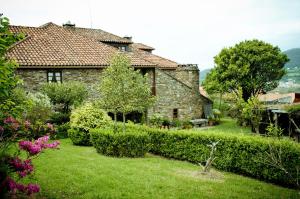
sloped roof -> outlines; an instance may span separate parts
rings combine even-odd
[[[118,49],[81,35],[75,32],[52,23],[47,23],[46,25],[39,27],[10,26],[10,30],[15,33],[24,33],[27,37],[23,40],[13,45],[8,51],[6,55],[8,59],[15,59],[19,64],[21,68],[39,68],[68,67],[78,67],[82,68],[95,67],[101,67],[108,66],[111,58],[115,53],[120,53]],[[147,67],[151,66],[152,67],[156,66],[156,64],[143,59],[136,53],[125,53],[131,60],[133,66]]]
[[[297,96],[300,94],[294,93],[288,93],[284,94],[276,93],[266,93],[268,94],[260,95],[259,94],[258,99],[263,102],[267,102],[280,103],[291,103],[298,102],[296,98],[296,94]]]
[[[143,50],[155,50],[155,48],[149,46],[141,43],[134,43],[131,45],[135,48]]]
[[[137,53],[140,57],[159,66],[159,68],[171,69],[175,69],[177,68],[179,64],[178,63],[173,61],[159,56],[152,53],[148,52],[145,51],[140,49],[133,45],[132,48],[133,52]]]
[[[66,28],[69,29],[71,31],[75,32],[83,36],[94,39],[98,41],[106,42],[123,43],[130,44],[133,42],[127,39],[99,29],[82,28],[78,27],[69,27],[71,28]]]

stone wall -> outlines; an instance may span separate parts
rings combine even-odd
[[[79,81],[85,83],[87,86],[92,95],[95,95],[95,90],[100,78],[101,78],[101,73],[103,69],[62,69],[62,80],[63,82],[72,81]],[[47,81],[47,70],[45,69],[17,69],[17,74],[23,81],[23,85],[26,90],[31,91],[38,91],[43,84],[48,82]]]
[[[143,69],[143,73],[148,73],[149,86],[152,86],[154,76],[156,84],[155,88],[157,100],[154,106],[148,110],[148,118],[152,117],[155,113],[173,120],[173,110],[178,108],[178,119],[182,120],[189,119],[202,118],[204,99],[200,96],[198,88],[199,83],[199,74],[198,70],[193,70],[185,68],[180,68],[177,70]],[[79,81],[86,84],[90,92],[90,97],[97,97],[97,93],[96,88],[99,83],[103,69],[62,69],[62,82],[71,81]],[[18,69],[17,74],[24,80],[24,88],[29,91],[38,91],[41,85],[47,82],[47,70],[37,69]]]
[[[201,118],[203,111],[203,100],[199,94],[199,91],[192,88],[183,83],[169,73],[169,71],[164,71],[157,68],[155,73],[156,79],[156,94],[157,100],[154,106],[148,110],[148,118],[150,118],[155,114],[165,117],[171,120],[173,119],[173,110],[178,108],[178,119],[183,120]]]
[[[17,69],[16,73],[23,81],[23,86],[27,91],[31,91],[35,92],[38,91],[42,84],[46,83],[47,81],[47,72],[46,70],[38,69]]]
[[[103,69],[63,69],[62,72],[62,78],[63,82],[72,81],[79,81],[85,83],[88,89],[89,93],[89,97],[92,98],[98,97],[97,87],[99,84],[101,77],[101,76]]]
[[[180,81],[196,90],[199,90],[199,68],[198,70],[197,66],[191,65],[181,65],[183,66],[179,66],[176,70],[165,70],[167,73],[173,76]]]

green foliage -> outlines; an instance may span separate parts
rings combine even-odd
[[[287,112],[291,113],[295,113],[300,111],[300,104],[291,104],[293,105],[289,105],[284,108]]]
[[[151,94],[150,87],[147,82],[147,76],[141,75],[139,70],[135,70],[131,65],[129,58],[122,54],[117,54],[112,58],[110,66],[103,72],[103,77],[100,83],[99,88],[100,95],[101,99],[101,104],[104,109],[115,114],[119,112],[123,114],[123,122],[125,125],[125,116],[127,113],[135,111],[143,113],[146,109],[154,103],[154,98]]]
[[[99,128],[107,126],[111,122],[111,118],[109,117],[105,111],[94,105],[90,103],[87,103],[82,106],[72,111],[70,118],[70,126],[73,128],[88,132],[90,129],[95,128]]]
[[[157,127],[161,127],[164,119],[160,115],[154,114],[149,120],[151,126]]]
[[[10,94],[6,99],[1,102],[0,107],[0,118],[3,118],[8,115],[14,116],[14,117],[19,119],[23,119],[23,114],[27,109],[30,103],[24,90],[18,87],[12,90],[11,90]]]
[[[57,129],[56,135],[54,136],[56,136],[55,139],[60,139],[69,137],[68,136],[68,130],[71,128],[69,123],[68,122],[66,123],[62,123],[64,124],[57,125],[56,129]]]
[[[204,164],[209,156],[209,148],[206,146],[214,142],[218,142],[218,149],[215,153],[215,160],[213,166],[220,170],[232,172],[245,175],[259,179],[287,186],[296,187],[295,180],[286,175],[286,172],[269,164],[265,158],[269,149],[270,144],[272,145],[272,149],[281,151],[280,155],[282,164],[292,176],[296,176],[297,172],[296,167],[300,165],[300,146],[296,143],[290,140],[284,139],[279,140],[277,139],[250,135],[225,133],[204,131],[200,132],[196,131],[178,130],[174,131],[150,128],[143,126],[135,125],[128,127],[133,131],[146,132],[149,134],[151,142],[151,147],[150,152],[169,158],[171,158]]]
[[[170,158],[185,160],[197,163],[204,163],[209,153],[207,146],[210,142],[216,142],[220,140],[215,156],[217,157],[214,163],[215,167],[221,170],[233,172],[242,174],[283,185],[295,186],[294,181],[286,176],[285,172],[267,164],[265,161],[265,153],[269,148],[270,139],[260,137],[224,134],[198,133],[192,133],[183,131],[171,132],[159,130],[150,130],[149,133],[150,134],[152,147],[151,152]],[[281,157],[285,167],[290,170],[289,172],[294,174],[296,173],[295,166],[300,165],[300,148],[297,144],[287,140],[272,140],[272,143],[275,148],[281,148],[282,152]]]
[[[28,120],[34,125],[38,123],[43,124],[47,121],[49,120],[53,110],[52,111],[52,106],[49,98],[47,95],[40,93],[36,92],[38,93],[30,93],[27,95],[28,101],[28,106],[26,110],[24,111],[25,113],[24,117],[27,121]]]
[[[21,82],[15,74],[15,69],[19,66],[16,62],[11,60],[7,60],[5,57],[5,52],[6,54],[8,48],[14,43],[22,39],[24,35],[16,35],[10,32],[9,29],[9,19],[5,17],[0,16],[0,99],[1,103],[0,108],[0,116],[2,119],[4,115],[10,115],[14,114],[16,117],[14,110],[11,109],[14,109],[16,105],[12,99],[10,97],[14,89]]]
[[[94,129],[90,131],[91,136],[91,140],[98,153],[100,153],[108,156],[123,157],[144,157],[147,152],[148,152],[149,148],[149,136],[145,133],[140,132],[136,129],[135,131],[131,129],[124,133],[114,133],[112,129]]]
[[[271,123],[270,123],[266,129],[267,131],[267,135],[272,137],[276,137],[280,138],[281,137],[283,133],[283,129],[279,127],[278,128],[275,124]]]
[[[215,58],[215,66],[207,76],[204,85],[205,89],[209,92],[213,91],[224,92],[234,91],[241,87],[243,94],[243,98],[246,102],[251,96],[254,96],[263,91],[267,92],[277,87],[279,81],[285,73],[284,65],[288,60],[287,56],[280,51],[280,49],[262,41],[256,40],[248,40],[238,43],[233,47],[223,49]]]
[[[211,177],[201,175],[197,175],[199,171],[199,166],[188,162],[169,159],[147,153],[145,158],[112,158],[108,156],[99,155],[93,147],[82,147],[74,146],[69,139],[62,139],[60,151],[48,151],[38,158],[33,161],[40,172],[35,172],[34,181],[40,185],[42,191],[35,198],[72,198],[81,199],[114,198],[127,199],[131,198],[156,199],[173,199],[178,198],[196,199],[205,198],[210,199],[214,198],[223,199],[235,198],[250,199],[294,199],[299,198],[299,191],[285,188],[261,181],[228,172],[214,171],[211,172],[216,175]]]
[[[51,119],[50,118],[51,123],[60,125],[66,123],[68,123],[70,121],[70,117],[71,113],[54,112],[53,112],[50,117]]]
[[[261,119],[262,121],[262,116],[263,108],[262,104],[257,97],[251,96],[246,103],[243,104],[242,114],[241,117],[245,120],[250,122],[256,133],[259,133],[259,126]]]
[[[58,110],[59,112],[68,113],[71,111],[71,107],[80,105],[86,98],[88,93],[85,84],[78,82],[72,81],[74,82],[69,81],[71,82],[57,83],[50,83],[43,85],[42,90],[42,92],[48,96],[51,100],[51,102],[55,105],[62,105],[62,108]]]
[[[91,146],[92,144],[90,140],[90,134],[89,132],[81,131],[77,129],[70,129],[66,132],[68,132],[68,136],[71,140],[74,145],[87,146]]]
[[[110,125],[111,121],[111,119],[104,110],[101,109],[90,103],[86,103],[86,104],[72,111],[70,118],[70,127],[72,128],[68,133],[69,136],[75,145],[91,145],[90,140],[90,135],[89,131],[94,128],[103,128]]]

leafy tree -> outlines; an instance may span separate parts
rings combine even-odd
[[[50,83],[43,85],[42,90],[42,92],[46,94],[54,105],[62,105],[62,110],[59,110],[63,113],[69,113],[71,109],[71,106],[81,104],[87,96],[88,92],[86,87],[84,83],[77,82],[73,81],[75,82],[54,83]]]
[[[236,92],[238,87],[242,88],[243,98],[246,102],[251,96],[254,96],[260,93],[269,91],[277,87],[279,81],[285,73],[284,64],[288,61],[288,57],[280,51],[280,49],[262,41],[256,40],[248,40],[238,43],[233,47],[222,49],[220,53],[214,58],[215,66],[207,76],[204,85],[208,92],[220,91],[218,92],[231,91]]]
[[[11,110],[16,106],[15,102],[11,99],[11,95],[13,91],[16,87],[20,81],[15,74],[15,69],[19,66],[16,62],[12,60],[8,60],[5,56],[5,54],[10,46],[24,37],[23,35],[16,35],[10,32],[9,29],[9,19],[5,17],[2,17],[2,13],[0,16],[0,99],[1,103],[0,108],[0,117],[3,117],[3,113],[4,114],[12,111],[8,111]]]
[[[121,54],[117,54],[112,58],[110,66],[103,72],[103,77],[99,87],[100,94],[101,100],[101,106],[108,111],[114,113],[115,128],[116,126],[116,118],[118,112],[122,113],[123,119],[123,131],[125,131],[125,123],[126,115],[130,112],[135,111],[143,113],[150,106],[154,103],[154,97],[151,96],[151,92],[150,87],[147,82],[147,76],[141,75],[139,70],[135,70],[131,65],[130,60],[125,55]]]

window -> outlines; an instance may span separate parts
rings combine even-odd
[[[119,50],[123,52],[127,51],[127,50],[126,46],[119,46]]]
[[[47,81],[50,82],[60,82],[61,84],[62,80],[62,72],[60,71],[48,71],[47,74]]]
[[[173,119],[178,119],[178,109],[176,108],[177,109],[173,109]]]

